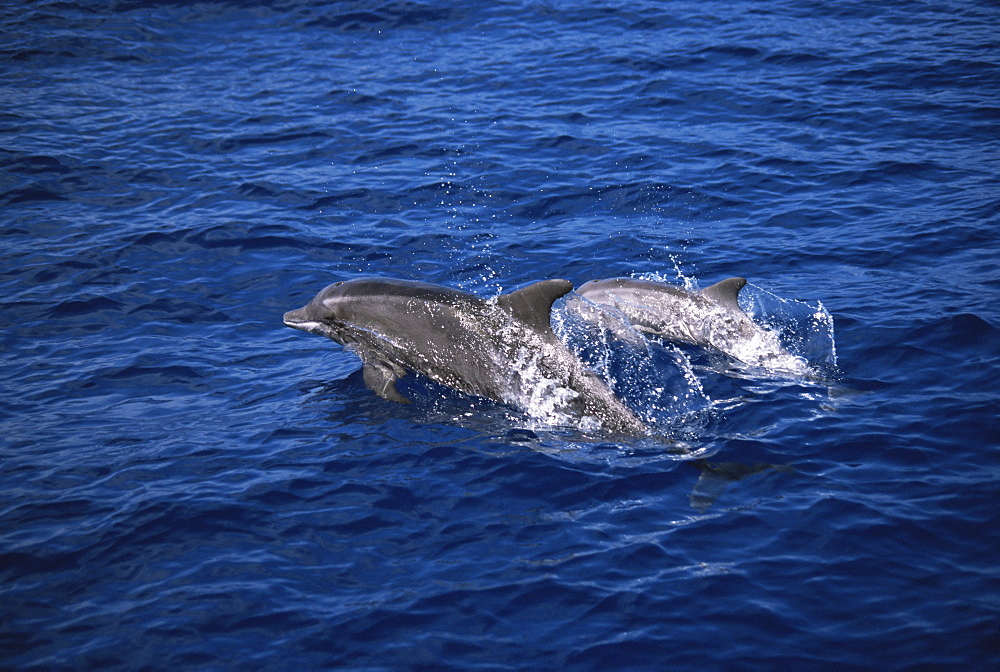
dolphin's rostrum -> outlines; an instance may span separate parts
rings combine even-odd
[[[305,307],[284,314],[284,323],[291,327],[325,336],[356,352],[362,361],[364,381],[373,392],[386,399],[404,403],[408,401],[396,388],[396,381],[411,370],[461,392],[493,399],[535,415],[542,414],[569,422],[599,422],[607,431],[633,435],[646,434],[647,426],[619,400],[598,376],[586,368],[552,332],[549,316],[553,302],[573,289],[567,280],[545,280],[489,300],[465,292],[422,282],[392,279],[357,279],[328,285]]]

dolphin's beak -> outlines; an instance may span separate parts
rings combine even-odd
[[[315,321],[310,319],[307,317],[305,308],[301,308],[292,311],[286,312],[283,317],[284,324],[290,327],[307,331],[309,326],[315,324]]]
[[[306,332],[320,335],[331,339],[339,343],[344,344],[343,340],[332,326],[315,319],[309,305],[302,308],[288,312],[283,315],[283,321],[285,325]]]

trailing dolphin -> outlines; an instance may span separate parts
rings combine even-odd
[[[658,282],[628,278],[617,278],[587,282],[576,292],[590,302],[618,310],[637,330],[669,339],[713,348],[746,364],[784,372],[805,373],[808,368],[805,360],[787,351],[781,344],[777,335],[754,322],[738,305],[738,294],[746,284],[745,278],[732,277],[699,291],[690,291],[681,287]]]
[[[597,421],[608,431],[633,435],[646,434],[647,426],[611,392],[604,382],[585,367],[554,334],[549,323],[552,303],[573,289],[567,280],[546,280],[489,300],[461,291],[421,282],[391,279],[357,279],[328,285],[305,307],[284,314],[285,325],[327,337],[355,352],[362,359],[365,384],[381,398],[404,403],[409,401],[396,388],[396,381],[411,370],[463,393],[489,398],[537,415],[545,413],[587,424]]]

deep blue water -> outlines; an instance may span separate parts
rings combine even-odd
[[[3,325],[0,424],[0,666],[9,669],[996,669],[1000,655],[1000,394],[1000,37],[1000,8],[993,2],[690,2],[274,2],[21,2],[0,7],[0,313]],[[738,274],[751,280],[748,296],[800,330],[809,314],[832,316],[833,330],[804,345],[818,375],[794,377],[744,371],[693,347],[654,343],[637,359],[611,345],[576,340],[583,358],[617,357],[619,391],[635,405],[654,404],[662,432],[633,440],[594,435],[409,378],[412,406],[385,402],[363,386],[358,358],[331,342],[284,327],[280,317],[332,281],[370,275],[424,280],[489,296],[547,278],[587,280],[633,274],[704,285]]]

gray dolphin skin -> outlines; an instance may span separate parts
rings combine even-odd
[[[732,277],[699,291],[690,291],[681,287],[659,282],[628,278],[617,278],[587,282],[576,292],[590,302],[617,310],[639,331],[673,340],[712,348],[750,365],[801,373],[806,367],[805,360],[790,353],[781,345],[777,335],[758,325],[738,306],[738,294],[748,281],[740,277]]]
[[[396,388],[396,381],[411,370],[463,393],[485,397],[537,415],[540,410],[575,421],[593,417],[609,432],[633,435],[648,434],[648,427],[620,401],[597,375],[585,368],[553,332],[549,321],[553,302],[573,289],[567,280],[546,280],[488,300],[466,292],[421,282],[393,279],[357,279],[329,284],[305,307],[284,314],[285,325],[327,337],[355,352],[362,359],[365,385],[382,398],[405,403],[409,401]]]

